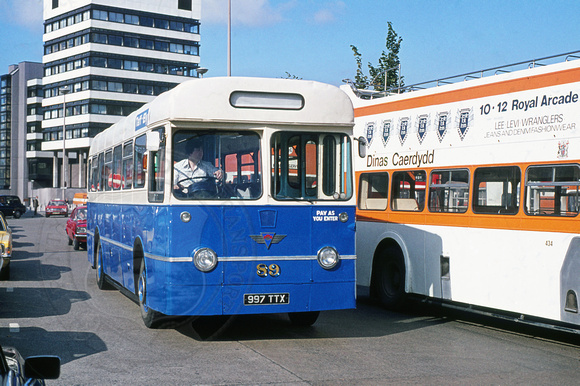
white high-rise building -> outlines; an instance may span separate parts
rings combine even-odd
[[[85,188],[86,158],[91,140],[96,134],[151,100],[156,96],[189,78],[198,76],[199,52],[200,0],[44,0],[44,76],[42,82],[43,95],[42,108],[43,113],[41,147],[27,153],[30,169],[36,164],[52,164],[51,180],[35,180],[35,188],[60,187]],[[63,181],[63,148],[66,149],[64,160],[66,173]],[[63,124],[66,132],[63,144]]]

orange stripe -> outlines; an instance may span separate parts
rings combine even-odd
[[[580,68],[574,68],[572,69],[516,79],[508,80],[501,82],[466,88],[408,99],[383,103],[370,106],[356,108],[354,113],[355,117],[358,117],[422,107],[431,106],[503,94],[535,89],[552,86],[576,82],[580,81]]]

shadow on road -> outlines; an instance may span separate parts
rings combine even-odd
[[[87,292],[81,291],[75,291],[58,288],[34,287],[36,288],[19,287],[13,288],[0,289],[0,319],[8,318],[12,319],[25,318],[35,318],[49,316],[65,315],[70,312],[72,303],[89,300],[90,296]]]
[[[15,331],[8,328],[0,328],[0,341],[3,346],[15,346],[24,357],[39,355],[55,355],[60,357],[63,364],[92,355],[107,351],[107,346],[96,334],[88,332],[77,332],[47,331],[41,328],[33,327],[25,327]]]

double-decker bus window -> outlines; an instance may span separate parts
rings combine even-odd
[[[188,131],[182,130],[175,134],[173,140],[173,194],[180,199],[224,199],[228,200],[249,199],[258,199],[262,193],[260,159],[260,137],[254,132],[226,132]]]
[[[164,129],[153,130],[159,132],[159,137],[161,140],[159,148],[157,151],[151,151],[150,154],[151,164],[149,169],[149,202],[163,202],[164,196],[165,168],[165,152]]]
[[[113,190],[117,190],[121,189],[121,182],[122,160],[122,146],[118,144],[113,150],[113,163],[111,180],[110,182]]]
[[[365,173],[361,174],[359,182],[359,196],[358,208],[362,210],[386,210],[388,203],[388,183],[389,177],[387,172],[377,172],[375,173]]]
[[[143,188],[145,185],[145,174],[147,166],[145,162],[146,142],[146,134],[141,136],[135,139],[134,158],[134,172],[135,176],[133,182],[134,188]]]
[[[123,144],[123,161],[122,170],[123,168],[122,183],[123,189],[129,189],[132,187],[133,173],[133,145],[132,141]]]
[[[466,212],[468,207],[469,191],[469,174],[468,170],[434,170],[431,174],[429,186],[429,198],[428,207],[431,212],[439,212],[462,213]]]
[[[561,166],[532,166],[528,168],[525,186],[526,188],[526,195],[525,210],[528,215],[561,216],[565,216],[570,217],[578,215],[580,208],[580,167],[577,165],[563,165]]]
[[[347,176],[342,175],[350,171],[350,147],[343,145],[349,141],[343,136],[335,136],[331,134],[293,133],[278,132],[273,136],[271,145],[272,163],[272,194],[277,199],[349,199],[352,193],[350,185],[353,181]],[[322,162],[318,162],[320,151],[322,151]]]
[[[511,167],[486,167],[476,169],[474,173],[473,209],[474,213],[497,214],[516,214],[519,209],[519,190],[521,177],[521,173],[519,167],[513,166]]]
[[[425,171],[404,171],[393,173],[392,182],[391,205],[391,209],[397,211],[422,211],[424,208],[425,198],[426,176]]]

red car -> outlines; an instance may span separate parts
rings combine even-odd
[[[77,206],[72,212],[70,217],[67,222],[66,227],[66,231],[69,245],[73,245],[74,250],[78,250],[81,244],[86,248],[86,230],[87,206]]]
[[[67,202],[61,199],[54,199],[50,201],[46,207],[45,213],[46,217],[50,217],[52,215],[61,215],[68,216],[68,207]]]

